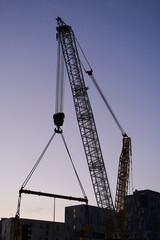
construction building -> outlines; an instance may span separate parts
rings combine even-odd
[[[104,209],[98,207],[82,204],[83,205],[78,205],[65,208],[65,223],[28,219],[24,219],[20,218],[17,223],[16,218],[8,218],[10,219],[5,218],[1,220],[1,225],[2,227],[1,232],[1,236],[0,240],[36,240],[34,239],[41,240],[77,240],[85,238],[94,240],[100,240],[105,238],[104,233],[104,225],[102,220]]]
[[[65,223],[59,222],[44,221],[40,220],[24,219],[19,218],[19,222],[15,222],[15,218],[8,218],[1,219],[0,224],[1,233],[0,236],[0,240],[59,240],[74,240],[87,239],[98,240],[105,239],[104,232],[104,226],[103,217],[105,212],[103,208],[101,208],[84,204],[79,205],[71,206],[65,208]],[[137,190],[131,195],[127,196],[125,230],[125,239],[138,240],[160,240],[160,193],[153,191],[149,190],[137,191]],[[16,234],[19,237],[15,238]]]
[[[104,224],[103,219],[104,213],[104,209],[99,207],[82,204],[83,205],[78,205],[65,208],[65,222],[70,229],[72,230],[71,235],[71,239],[76,239],[76,240],[80,239],[84,237],[86,239],[103,239],[105,238],[104,231]]]
[[[55,222],[39,220],[27,219],[21,219],[17,222],[15,218],[10,218],[8,219],[2,219],[1,222],[2,227],[1,232],[1,236],[0,240],[51,240],[70,240],[70,230],[68,226],[64,223],[60,222]]]
[[[132,195],[127,196],[126,215],[126,222],[125,227],[126,239],[147,240],[160,240],[160,193],[153,191],[149,190],[145,190],[139,191],[136,190]]]

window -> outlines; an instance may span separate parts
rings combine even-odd
[[[76,209],[74,207],[73,212],[73,219],[77,218],[76,217]]]
[[[75,231],[76,228],[74,223],[73,227],[73,231]]]
[[[49,224],[46,224],[46,229],[49,229]]]

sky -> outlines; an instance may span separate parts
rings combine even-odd
[[[0,126],[0,163],[1,167],[0,176],[0,217],[14,217],[17,209],[18,191],[52,135],[54,131],[53,115],[55,110],[57,58],[56,23],[56,19],[59,15],[67,25],[71,26],[93,70],[94,76],[123,128],[131,139],[132,145],[133,189],[141,190],[148,189],[160,192],[160,161],[159,154],[160,144],[159,140],[160,134],[160,109],[159,105],[160,99],[160,26],[160,2],[156,0],[83,0],[79,1],[67,0],[0,0],[0,107],[1,111]],[[60,135],[56,134],[50,146],[32,177],[28,183],[26,189],[70,196],[83,197],[75,174]],[[122,135],[109,112],[88,76],[84,75],[86,84],[89,88],[88,93],[92,106],[112,195],[114,201],[115,196],[119,157],[121,152],[122,144]],[[75,114],[72,96],[67,75],[65,72],[65,83],[64,106],[65,119],[63,127],[63,133],[74,163],[90,204],[96,205],[94,193]],[[54,200],[36,196],[22,195],[20,217],[27,218],[53,220],[53,212]],[[64,207],[80,203],[56,199],[56,221],[64,221]]]

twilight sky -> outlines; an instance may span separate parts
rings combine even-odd
[[[1,165],[0,180],[0,217],[10,217],[15,215],[17,206],[18,192],[22,184],[53,133],[54,127],[52,117],[55,111],[56,75],[57,62],[56,17],[60,16],[67,24],[71,25],[75,34],[93,69],[95,78],[113,109],[121,124],[132,140],[133,182],[134,189],[142,190],[149,189],[160,192],[160,159],[159,155],[160,145],[159,139],[160,135],[160,92],[160,2],[156,0],[83,0],[79,1],[67,0],[0,0],[0,108],[1,112],[0,131],[0,161]],[[71,164],[60,136],[57,134],[39,166],[26,187],[27,189],[81,197],[81,192]],[[120,132],[89,78],[85,75],[86,85],[90,87],[88,92],[94,113],[104,159],[112,193],[114,200],[115,194],[119,157],[122,145],[122,137]],[[80,178],[89,200],[89,204],[96,204],[91,182],[74,110],[72,97],[68,79],[66,73],[65,82],[65,101],[64,106],[65,120],[63,128],[64,135]],[[53,220],[53,199],[22,195],[21,212],[21,217]],[[79,203],[60,200],[56,200],[56,221],[63,221],[64,207]]]

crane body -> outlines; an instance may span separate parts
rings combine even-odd
[[[123,140],[122,149],[119,160],[118,174],[116,191],[115,204],[115,210],[117,214],[118,220],[119,229],[120,233],[120,236],[124,238],[124,231],[125,225],[124,227],[125,221],[125,216],[126,202],[126,198],[128,191],[129,178],[130,168],[130,158],[132,153],[131,152],[131,139],[126,135],[124,135]]]
[[[95,122],[93,113],[87,91],[88,89],[85,84],[84,78],[78,52],[76,43],[76,39],[72,30],[71,26],[65,24],[59,16],[56,20],[57,20],[57,40],[60,42],[67,71],[70,84],[78,123],[85,153],[91,178],[94,191],[97,203],[97,206],[106,209],[104,220],[108,227],[106,230],[108,233],[107,237],[111,237],[113,233],[119,234],[117,235],[122,237],[124,230],[124,223],[125,201],[128,189],[128,185],[130,165],[130,154],[131,150],[130,139],[121,127],[118,121],[110,107],[109,109],[116,123],[120,129],[123,136],[123,142],[122,151],[120,156],[119,163],[117,185],[115,203],[115,208],[114,206],[106,170],[103,158],[98,135]],[[107,106],[109,106],[96,82],[92,74],[92,68],[90,71],[86,71],[91,77]],[[117,213],[118,217],[123,211],[123,217],[117,218]],[[114,224],[114,230],[112,229]]]
[[[87,88],[85,84],[82,70],[76,45],[74,34],[71,27],[65,24],[61,19],[62,18],[57,18],[57,22],[58,26],[57,28],[66,66],[69,78],[71,88],[74,102],[77,119],[87,160],[89,169],[96,198],[98,206],[109,209],[114,209],[112,198],[106,171],[102,154],[95,122],[90,102],[87,91]]]
[[[112,198],[108,179],[104,162],[101,149],[97,131],[93,113],[88,95],[87,90],[84,79],[80,61],[75,40],[75,37],[71,27],[67,25],[63,22],[61,18],[57,18],[57,29],[59,41],[60,41],[68,75],[72,92],[76,114],[81,136],[84,149],[88,165],[93,187],[98,207],[104,208],[110,210],[110,215],[114,214],[114,207]],[[113,221],[112,223],[107,225],[113,225]],[[110,229],[114,230],[111,226]],[[111,220],[106,220],[109,222]]]
[[[89,87],[86,87],[83,74],[76,43],[76,39],[72,30],[71,26],[65,24],[59,16],[57,19],[57,39],[60,47],[61,46],[70,84],[79,128],[89,170],[94,191],[97,203],[97,206],[104,209],[104,226],[107,239],[112,239],[113,235],[124,239],[125,207],[126,209],[126,198],[128,190],[130,167],[131,147],[131,140],[123,130],[111,108],[95,80],[92,74],[93,73],[92,69],[86,72],[91,78],[112,116],[119,128],[123,136],[123,140],[122,151],[119,160],[118,174],[115,201],[115,206],[114,206],[106,170],[102,153],[99,139],[93,113],[87,91]],[[88,203],[88,200],[75,168],[64,138],[61,127],[63,124],[65,116],[62,109],[63,82],[59,83],[59,73],[58,71],[57,80],[58,85],[57,90],[57,97],[56,112],[53,116],[53,119],[56,126],[55,131],[48,143],[24,182],[19,192],[18,205],[15,219],[17,220],[17,230],[18,228],[18,222],[20,209],[21,197],[22,193],[42,196],[74,200]],[[80,198],[74,197],[41,192],[26,190],[24,188],[30,179],[44,155],[56,133],[61,134],[65,146],[80,185],[84,198]],[[87,226],[85,226],[87,231],[89,226]],[[19,239],[17,234],[15,239]],[[61,52],[59,48],[58,53]],[[59,68],[59,63],[58,64],[58,70]]]

